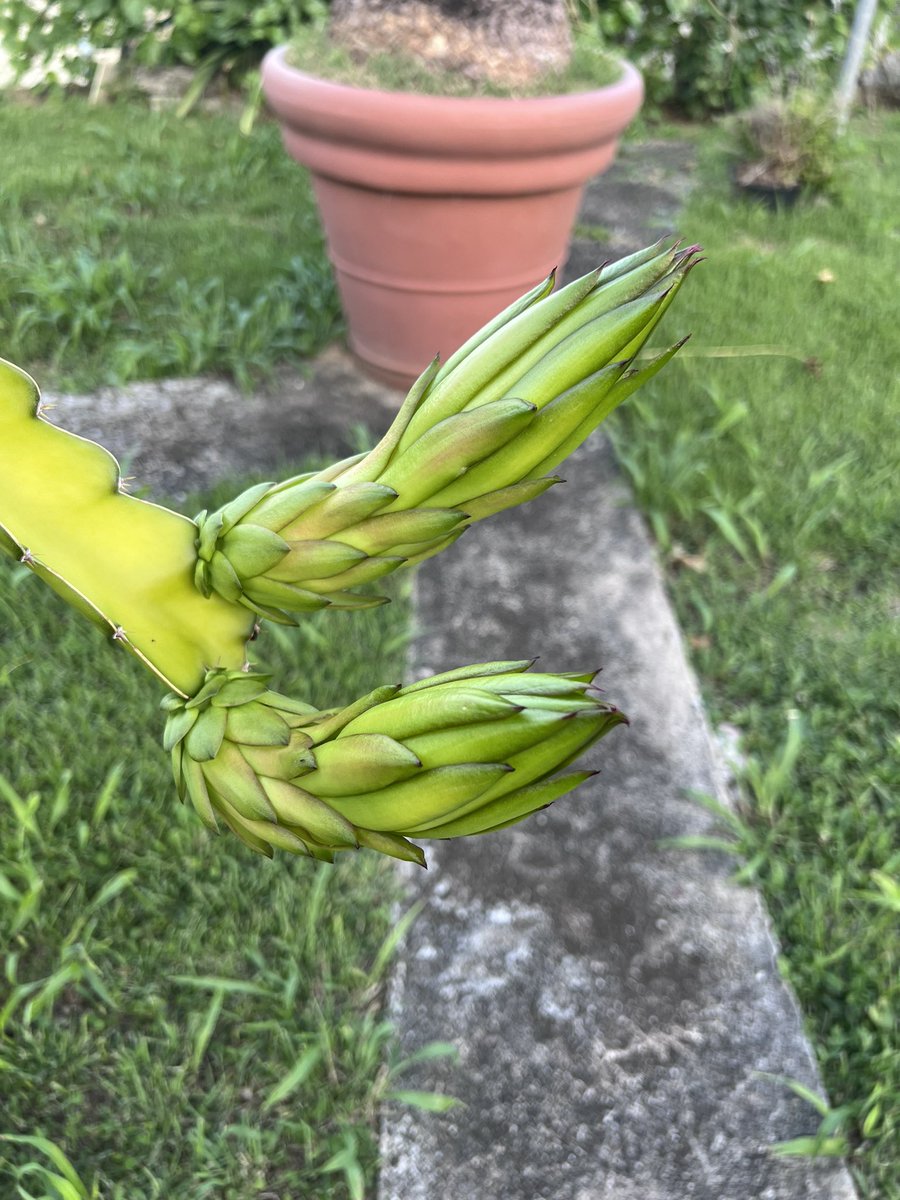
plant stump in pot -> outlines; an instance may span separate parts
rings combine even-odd
[[[815,95],[801,92],[785,99],[774,98],[737,115],[731,123],[736,139],[736,155],[738,160],[733,173],[735,185],[744,195],[762,201],[770,208],[791,207],[804,193],[813,194],[827,192],[833,185],[839,161],[839,143],[835,113],[831,105]]]
[[[551,89],[573,46],[564,0],[365,0],[334,0],[329,38],[357,62],[388,53],[483,88],[488,94],[442,95],[338,82],[292,66],[290,47],[272,50],[263,64],[263,90],[269,106],[280,123],[287,152],[310,169],[347,320],[351,349],[367,373],[399,388],[406,388],[438,352],[444,359],[497,312],[563,263],[585,183],[612,163],[620,135],[639,110],[644,93],[640,74],[628,64],[617,64],[614,83],[567,92]],[[498,95],[500,88],[528,94]]]

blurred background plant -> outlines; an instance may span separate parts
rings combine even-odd
[[[798,90],[784,97],[771,97],[731,117],[729,127],[735,139],[736,179],[741,186],[763,185],[771,187],[794,188],[819,193],[838,187],[840,167],[846,159],[846,145],[839,135],[837,113],[829,98],[813,91]]]
[[[852,0],[815,4],[805,0],[725,0],[717,4],[705,0],[569,0],[576,19],[594,26],[608,43],[619,46],[644,73],[651,104],[664,105],[691,118],[746,108],[762,89],[778,79],[794,84],[808,81],[816,75],[833,76],[843,56],[854,6]]]
[[[72,0],[7,0],[0,8],[0,33],[18,74],[37,66],[45,69],[50,82],[85,81],[94,51],[105,48],[122,49],[124,56],[147,66],[189,65],[197,68],[207,80],[217,70],[237,77],[257,64],[267,49],[290,38],[303,23],[321,21],[327,16],[328,0],[266,0],[264,4],[248,5],[239,0],[176,0],[169,6],[154,8],[139,0],[95,0],[87,4]]]
[[[692,118],[749,107],[760,89],[779,79],[792,86],[809,85],[820,77],[834,78],[845,50],[855,0],[812,3],[808,0],[724,0],[720,3],[695,0],[565,0],[574,27],[584,35],[592,34],[613,52],[627,55],[645,74],[651,106],[664,105]],[[198,70],[198,92],[217,71],[237,82],[255,67],[270,46],[287,42],[305,26],[326,24],[331,0],[267,0],[265,4],[247,6],[238,0],[181,0],[158,10],[138,0],[95,0],[89,5],[72,0],[7,0],[0,8],[0,35],[18,73],[41,66],[50,81],[87,80],[95,50],[116,47],[131,62],[154,66],[187,65]],[[877,16],[871,42],[873,55],[887,53],[898,37],[896,6],[889,4]]]

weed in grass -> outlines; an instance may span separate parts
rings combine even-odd
[[[663,550],[671,551],[678,532],[690,522],[706,519],[745,561],[766,557],[768,546],[765,534],[753,512],[760,500],[759,490],[748,487],[749,470],[731,471],[727,480],[717,477],[711,463],[725,439],[740,458],[752,459],[755,447],[741,436],[740,426],[749,414],[745,402],[725,397],[716,385],[700,386],[701,428],[678,429],[671,440],[662,439],[665,418],[658,412],[652,399],[633,398],[630,402],[633,414],[626,426],[615,422],[610,425],[610,436],[620,462]],[[635,438],[628,435],[638,422],[656,436]]]
[[[772,1154],[782,1157],[842,1157],[847,1154],[849,1147],[847,1139],[843,1134],[849,1115],[849,1108],[832,1108],[826,1100],[798,1081],[781,1077],[774,1077],[780,1082],[809,1104],[821,1117],[820,1123],[815,1135],[800,1137],[777,1143],[771,1149]]]
[[[9,305],[14,314],[10,331],[11,341],[24,347],[42,345],[53,346],[49,366],[56,367],[70,354],[96,354],[118,335],[138,335],[140,304],[153,277],[142,275],[126,249],[111,257],[105,257],[101,250],[81,247],[68,256],[44,261],[34,254],[32,264],[14,274],[10,282]]]
[[[190,375],[216,369],[228,371],[246,391],[256,378],[270,371],[273,365],[294,355],[310,355],[329,339],[334,329],[330,276],[325,263],[312,263],[296,256],[246,305],[227,295],[222,279],[216,278],[197,288],[180,279],[172,290],[170,332],[157,359],[144,352],[142,372],[155,375],[174,373]]]
[[[85,1184],[68,1158],[60,1148],[48,1139],[31,1135],[0,1134],[0,1141],[24,1147],[37,1152],[49,1160],[55,1170],[51,1170],[41,1159],[32,1159],[16,1166],[13,1172],[13,1178],[17,1185],[16,1195],[24,1200],[32,1200],[33,1194],[22,1186],[22,1180],[33,1177],[52,1189],[52,1195],[60,1200],[98,1200],[99,1192],[95,1184],[89,1186]]]

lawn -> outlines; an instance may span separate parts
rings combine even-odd
[[[846,1148],[865,1200],[899,1196],[900,1056],[897,1049],[900,772],[897,738],[900,476],[896,263],[900,257],[900,117],[863,118],[854,126],[851,168],[841,198],[775,213],[733,200],[717,131],[696,129],[702,165],[680,228],[709,258],[679,295],[677,328],[696,331],[681,357],[618,415],[612,427],[620,459],[659,542],[671,588],[714,721],[736,728],[746,758],[741,806],[722,826],[746,880],[763,889],[783,946],[783,969],[799,995],[832,1103],[818,1150]],[[315,1197],[354,1195],[374,1168],[372,1113],[391,1083],[381,1067],[388,1036],[378,1009],[391,874],[370,855],[314,872],[303,862],[259,863],[229,838],[212,844],[196,820],[176,803],[158,743],[161,725],[152,686],[10,565],[0,579],[0,772],[7,782],[0,805],[0,926],[11,946],[1,998],[6,1129],[50,1135],[107,1197],[245,1197],[256,1189]],[[209,370],[234,374],[249,387],[257,372],[321,346],[338,328],[337,305],[306,183],[265,122],[245,141],[230,118],[195,117],[183,123],[127,103],[96,111],[72,102],[0,110],[5,159],[0,236],[0,329],[5,355],[27,366],[46,387]],[[325,703],[400,676],[406,621],[402,605],[373,613],[316,618],[299,634],[271,633],[260,650],[276,667],[280,686]],[[21,1146],[8,1153],[20,1165],[33,1151]]]
[[[659,541],[677,609],[715,723],[726,722],[738,731],[746,765],[741,812],[722,828],[743,859],[741,878],[761,886],[782,942],[784,970],[800,999],[833,1105],[825,1129],[849,1142],[850,1157],[863,1197],[900,1196],[900,1056],[896,1034],[900,1005],[900,742],[898,736],[900,617],[900,344],[897,337],[897,267],[900,260],[900,116],[862,118],[854,127],[847,181],[841,197],[778,212],[733,200],[719,136],[703,133],[697,186],[680,222],[684,235],[703,244],[708,259],[678,297],[678,329],[696,331],[680,359],[619,413],[612,426],[620,458]],[[734,357],[749,346],[762,352]]]
[[[311,354],[334,336],[339,324],[339,305],[306,175],[284,155],[275,124],[260,121],[249,138],[241,136],[234,117],[199,114],[186,122],[169,113],[152,113],[135,100],[92,110],[71,97],[27,105],[0,104],[0,145],[4,147],[0,221],[0,334],[6,358],[26,363],[42,383],[84,388],[131,379],[225,371],[246,386],[275,362]]]

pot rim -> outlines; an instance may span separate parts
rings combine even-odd
[[[624,58],[616,58],[622,69],[621,75],[611,83],[594,88],[546,95],[517,97],[489,96],[452,96],[367,87],[330,80],[293,66],[287,60],[289,45],[281,45],[268,50],[262,61],[262,73],[274,80],[280,77],[293,78],[311,90],[320,90],[338,102],[364,94],[374,102],[385,101],[397,106],[408,105],[425,115],[430,108],[435,113],[466,109],[476,111],[483,106],[485,112],[511,106],[529,110],[532,115],[540,108],[572,107],[574,102],[603,95],[610,98],[621,92],[630,93],[636,85],[643,86],[642,75],[634,65]]]
[[[278,120],[304,135],[356,141],[362,138],[373,143],[403,149],[402,153],[434,152],[504,158],[511,153],[570,153],[618,136],[635,116],[643,101],[643,78],[632,64],[623,61],[623,75],[615,82],[593,90],[538,97],[449,97],[363,88],[325,80],[292,67],[286,62],[287,46],[269,50],[262,63],[262,82],[265,99]]]

